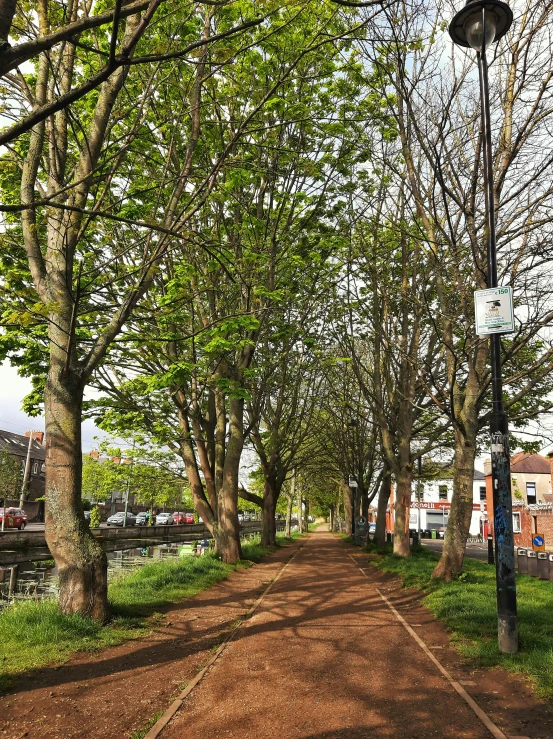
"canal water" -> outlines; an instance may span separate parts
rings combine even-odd
[[[9,566],[0,570],[0,610],[13,602],[28,600],[41,600],[45,598],[56,598],[59,592],[57,569],[52,561],[20,563],[17,567],[15,582]],[[177,559],[188,556],[201,556],[208,551],[213,540],[199,540],[195,546],[190,542],[182,543],[176,542],[141,548],[126,549],[108,553],[108,582],[138,569],[156,560]],[[244,542],[258,536],[258,534],[248,534],[242,539]]]

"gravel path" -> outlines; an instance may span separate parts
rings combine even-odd
[[[376,737],[457,737],[461,739],[482,739],[491,735],[428,659],[379,596],[376,587],[388,589],[386,577],[370,569],[368,581],[348,554],[352,549],[325,531],[313,534],[252,617],[162,734],[162,739],[181,739],[198,736],[267,739],[274,737],[313,739]]]

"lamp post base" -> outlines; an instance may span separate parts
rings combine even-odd
[[[517,616],[500,616],[498,618],[498,640],[499,652],[507,654],[513,654],[517,653],[519,648],[518,635],[518,631]]]

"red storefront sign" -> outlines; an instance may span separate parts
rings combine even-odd
[[[440,510],[449,510],[451,507],[451,502],[424,502],[414,501],[410,503],[410,507],[415,509]],[[481,504],[473,503],[472,510],[481,510]]]

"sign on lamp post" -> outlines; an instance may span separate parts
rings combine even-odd
[[[495,334],[511,333],[515,331],[512,287],[497,287],[488,289],[475,291],[474,296],[475,308],[476,330],[477,335],[484,336]]]

